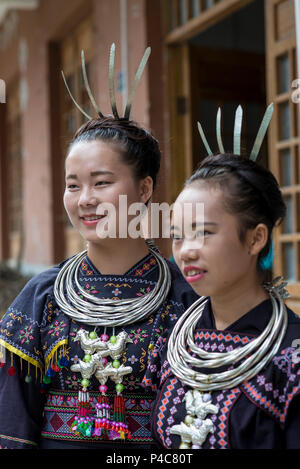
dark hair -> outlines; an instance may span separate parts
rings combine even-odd
[[[123,162],[133,167],[133,172],[136,179],[139,180],[149,176],[153,179],[153,185],[155,188],[157,176],[160,166],[161,154],[157,140],[146,130],[133,121],[122,118],[118,119],[109,116],[107,117],[93,119],[82,125],[75,134],[70,144],[69,152],[73,145],[79,142],[87,142],[97,140],[113,143],[119,145]]]
[[[244,157],[238,156],[231,154],[220,154],[207,157],[202,161],[196,171],[185,183],[185,187],[197,181],[204,181],[210,184],[217,184],[227,193],[224,197],[224,207],[230,213],[238,216],[238,232],[240,241],[244,242],[247,230],[255,227],[260,223],[264,223],[268,229],[268,239],[266,245],[259,254],[258,259],[258,267],[260,260],[266,256],[271,248],[272,239],[271,237],[273,228],[282,221],[286,212],[286,208],[277,180],[271,172],[255,162]]]

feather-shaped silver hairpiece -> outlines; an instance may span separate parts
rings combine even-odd
[[[200,123],[198,121],[198,129],[202,140],[206,148],[208,155],[213,155],[213,153],[208,143],[206,138],[202,127]]]
[[[134,80],[125,109],[124,118],[129,120],[134,96],[138,85],[140,81],[151,52],[151,48],[149,46],[145,52],[136,73]],[[119,116],[116,104],[114,80],[115,58],[115,44],[113,43],[110,48],[109,65],[109,91],[111,108],[114,116],[117,120]],[[84,51],[82,51],[81,56],[82,71],[85,88],[86,90],[92,105],[99,117],[104,117],[97,104],[91,90],[87,75]],[[89,120],[93,119],[77,102],[72,94],[63,71],[62,72],[62,76],[67,90],[73,102],[78,110]]]
[[[265,113],[263,118],[250,155],[250,159],[254,161],[257,159],[264,138],[270,123],[274,109],[273,102],[268,107]],[[233,152],[237,155],[241,155],[241,134],[242,128],[243,110],[240,104],[236,109],[234,127],[233,148]],[[225,153],[221,133],[221,110],[219,107],[217,114],[216,127],[216,131],[217,141],[220,153]],[[210,147],[206,138],[202,127],[199,121],[197,124],[201,139],[207,151],[208,155],[212,155],[213,153]]]
[[[119,117],[117,109],[115,96],[114,79],[114,73],[115,53],[115,44],[113,43],[111,47],[110,53],[109,66],[109,90],[111,106],[113,113],[114,116],[117,120]]]
[[[97,104],[91,91],[90,86],[89,84],[86,70],[85,59],[84,51],[82,51],[81,55],[82,71],[85,87],[88,94],[90,100],[97,114],[101,117],[103,117],[103,115],[100,110]]]
[[[217,114],[217,120],[216,127],[217,139],[220,153],[225,153],[225,152],[222,140],[221,133],[221,108],[219,108]]]
[[[265,114],[261,123],[261,125],[259,130],[252,150],[250,155],[250,159],[255,161],[256,160],[264,138],[271,120],[274,111],[274,107],[273,103],[271,103],[266,110]]]
[[[239,155],[241,154],[241,134],[242,126],[243,110],[241,106],[238,106],[237,111],[236,109],[234,128],[234,146],[233,150],[234,154]]]

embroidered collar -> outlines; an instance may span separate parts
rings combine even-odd
[[[157,267],[157,262],[153,255],[149,253],[135,264],[125,273],[121,275],[120,274],[116,275],[113,274],[105,275],[105,277],[143,277],[149,275],[150,272]],[[91,260],[87,255],[83,262],[82,261],[81,267],[79,271],[81,275],[86,276],[94,276],[96,277],[103,276],[95,266]]]

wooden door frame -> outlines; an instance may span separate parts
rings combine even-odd
[[[168,48],[168,98],[169,120],[169,128],[170,136],[169,141],[171,165],[170,179],[171,193],[171,202],[174,202],[179,192],[181,191],[183,183],[191,173],[192,169],[192,124],[191,101],[191,86],[190,63],[190,49],[188,44],[172,46]]]
[[[170,33],[167,28],[165,41],[167,45],[175,44],[179,44],[202,32],[235,12],[241,8],[254,1],[255,0],[222,0],[206,10],[202,12],[196,17],[188,20],[184,25],[175,27]],[[163,0],[165,2],[164,11],[166,29],[168,24],[167,15],[168,3],[170,2],[178,4],[178,0],[171,0],[167,1]]]

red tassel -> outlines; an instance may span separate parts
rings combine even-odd
[[[131,435],[127,424],[126,419],[125,400],[123,396],[117,394],[114,398],[114,411],[112,427],[112,431],[110,435],[110,439],[120,439],[125,440],[125,438],[131,439]]]
[[[14,376],[16,374],[16,370],[12,365],[8,370],[9,377],[10,376]]]
[[[62,371],[61,370],[57,365],[56,363],[51,367],[53,371],[58,372]]]

